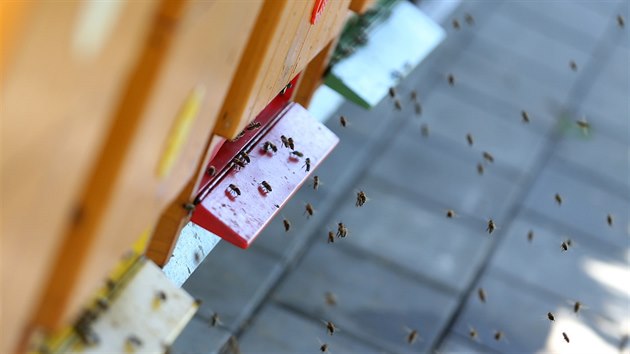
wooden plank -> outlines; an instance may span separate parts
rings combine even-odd
[[[238,67],[235,79],[231,86],[215,127],[215,133],[232,139],[260,112],[297,73],[301,72],[312,59],[318,53],[338,34],[345,20],[349,0],[329,1],[317,23],[313,25],[310,22],[314,1],[300,1],[279,0],[266,2],[257,21],[255,29],[243,57]]]
[[[298,103],[307,108],[315,92],[322,82],[324,73],[329,62],[330,58],[334,51],[338,38],[335,38],[329,42],[329,44],[320,51],[314,59],[309,63],[301,74],[298,82],[294,98],[293,100]]]
[[[10,352],[36,308],[39,296],[61,243],[64,229],[73,216],[74,206],[84,180],[103,140],[118,93],[139,53],[139,47],[149,31],[150,19],[156,9],[154,2],[137,2],[119,3],[120,8],[106,18],[94,16],[89,3],[73,2],[29,2],[29,9],[23,16],[24,24],[16,24],[21,28],[15,35],[10,64],[2,76],[2,154],[0,162],[2,178],[2,280],[11,286],[2,286],[1,352]],[[78,33],[85,31],[86,16],[101,22],[101,27],[91,28],[92,41],[78,40]]]
[[[216,115],[235,69],[234,62],[239,58],[259,8],[259,2],[198,1],[189,3],[173,0],[165,0],[162,6],[169,9],[155,20],[154,31],[144,45],[144,52],[131,75],[115,116],[115,122],[83,193],[81,221],[69,230],[36,318],[37,323],[47,328],[54,328],[76,315],[80,306],[104,279],[104,275],[138,236],[155,225],[161,212],[178,194],[195,173],[214,124]],[[167,168],[163,168],[165,159],[172,161]],[[226,37],[227,32],[240,33]]]

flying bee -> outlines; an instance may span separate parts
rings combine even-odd
[[[313,206],[309,203],[307,203],[305,207],[305,213],[307,214],[307,218],[313,216],[314,210]]]
[[[311,163],[310,158],[306,158],[305,161],[304,166],[303,164],[304,168],[305,166],[306,172],[309,172],[311,167]]]
[[[218,313],[214,312],[211,318],[211,325],[212,327],[216,327],[223,324],[220,318]]]
[[[348,123],[347,119],[342,115],[341,115],[339,119],[340,123],[340,124],[342,127],[346,127]]]
[[[215,176],[216,172],[216,168],[214,166],[210,166],[206,171],[207,175],[211,176],[211,177]]]
[[[470,14],[469,13],[465,13],[464,16],[465,21],[469,26],[473,26],[475,23],[474,17]]]
[[[324,343],[323,342],[320,346],[320,351],[323,352],[328,352],[328,344]]]
[[[533,230],[529,230],[527,234],[527,240],[530,242],[532,242],[534,238],[534,234]]]
[[[577,65],[575,61],[571,60],[569,63],[569,65],[572,71],[577,71]]]
[[[402,110],[402,104],[400,100],[396,99],[395,98],[394,103],[395,109],[399,111]]]
[[[305,155],[301,152],[299,151],[294,150],[296,151],[292,151],[291,154],[301,158],[302,157]]]
[[[289,232],[289,231],[291,227],[291,223],[287,219],[283,219],[283,224],[285,231],[285,232]]]
[[[395,98],[397,94],[397,93],[394,87],[390,87],[388,91],[389,95],[391,98]]]
[[[414,105],[415,114],[418,116],[421,116],[422,114],[422,106],[419,102],[415,102]]]
[[[330,321],[326,321],[326,327],[328,334],[332,336],[335,332],[337,329],[335,325]]]
[[[453,19],[452,22],[452,26],[455,30],[459,30],[461,27],[459,21],[457,19]]]
[[[561,196],[559,195],[561,194],[556,193],[554,197],[556,202],[559,206],[562,204],[563,200]]]
[[[246,130],[250,131],[258,129],[261,127],[261,123],[259,122],[251,122],[246,128]]]
[[[294,150],[295,148],[294,142],[293,138],[289,137],[288,139],[287,137],[287,142],[290,149],[291,147],[291,150]]]
[[[485,303],[486,301],[486,294],[483,288],[478,288],[478,289],[477,293],[479,298],[482,303]]]
[[[251,161],[251,160],[249,156],[246,152],[242,151],[244,152],[240,152],[241,159],[248,163],[252,162]]]
[[[367,197],[364,191],[360,190],[357,194],[355,206],[357,207],[361,207],[362,206],[366,203],[367,199]]]
[[[423,124],[420,126],[421,130],[421,135],[424,137],[428,137],[429,135],[429,126],[427,124]]]
[[[482,154],[483,158],[487,161],[491,163],[495,162],[494,161],[494,157],[489,153],[485,151]]]
[[[455,78],[453,74],[448,74],[447,79],[448,83],[450,86],[454,86],[455,82]]]
[[[528,113],[524,110],[521,111],[522,122],[525,123],[529,123],[530,121],[530,119]]]
[[[412,329],[408,329],[408,333],[409,332],[406,337],[406,340],[409,345],[411,345],[415,343],[419,337],[419,334],[417,330],[416,329],[410,330]]]
[[[478,163],[477,166],[477,171],[479,175],[483,175],[484,171],[484,166],[480,163]]]
[[[572,245],[572,242],[569,238],[561,243],[561,248],[563,252],[568,250]]]
[[[317,190],[320,184],[320,181],[319,176],[314,176],[313,179],[313,189],[316,190]]]
[[[551,321],[555,321],[555,317],[553,313],[549,312],[547,314],[547,318]]]
[[[282,145],[283,146],[288,148],[289,146],[289,142],[287,138],[283,135],[281,135],[281,139]]]
[[[268,182],[263,180],[260,184],[262,187],[264,191],[268,193],[272,191],[272,188]]]
[[[338,223],[338,228],[336,236],[339,237],[343,238],[347,236],[348,232],[348,230],[346,226],[341,222]]]
[[[330,306],[334,306],[337,305],[337,299],[335,294],[329,291],[324,294],[325,296],[325,300],[326,304]]]
[[[268,152],[270,151],[277,152],[277,148],[275,144],[271,143],[270,141],[266,141],[263,145],[263,151]]]
[[[581,130],[582,130],[583,134],[587,135],[589,128],[590,130],[590,125],[586,120],[586,118],[582,118],[582,119],[576,121],[576,123]]]
[[[613,215],[611,214],[607,214],[607,219],[606,217],[607,223],[611,228],[613,225]]]
[[[335,234],[331,231],[329,231],[328,234],[327,239],[327,243],[334,243],[335,241]]]
[[[446,217],[448,218],[452,218],[456,216],[457,216],[457,215],[454,210],[450,209],[448,209],[446,213]]]
[[[469,327],[469,333],[468,333],[470,338],[474,340],[477,340],[478,338],[478,333],[474,327],[470,326]]]
[[[491,234],[495,231],[496,227],[496,226],[495,222],[491,219],[489,219],[487,225],[486,231],[490,234]]]
[[[466,139],[469,146],[473,146],[473,142],[474,143],[472,134],[468,133],[466,136]]]
[[[585,308],[585,306],[579,301],[575,301],[573,304],[573,310],[575,314],[577,314],[579,313],[581,309]]]
[[[494,335],[494,339],[497,341],[500,341],[504,336],[503,332],[501,331],[495,331]]]
[[[562,332],[563,337],[566,342],[569,343],[570,343],[570,340],[568,336],[565,332]]]
[[[624,28],[625,24],[625,21],[623,16],[619,15],[617,15],[617,23],[620,28]]]
[[[229,184],[228,189],[230,190],[231,194],[232,192],[239,196],[241,195],[241,191],[240,190],[237,186],[233,184]]]

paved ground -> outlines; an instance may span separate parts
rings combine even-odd
[[[387,99],[369,113],[348,103],[339,110],[352,121],[344,130],[334,119],[327,124],[342,138],[339,147],[317,172],[324,185],[316,192],[306,185],[281,213],[294,224],[290,233],[285,233],[278,217],[258,239],[252,249],[245,251],[221,242],[183,287],[203,302],[201,309],[174,345],[174,353],[231,352],[227,339],[235,335],[242,353],[316,353],[325,341],[331,353],[414,352],[494,352],[615,353],[623,336],[630,334],[630,301],[629,268],[630,142],[629,81],[630,46],[628,24],[622,30],[617,24],[617,13],[630,20],[628,1],[467,1],[455,12],[463,27],[456,31],[447,23],[449,39],[397,90],[406,106],[399,113]],[[350,230],[348,237],[327,245],[325,236],[342,220]],[[422,117],[415,116],[409,97],[410,89],[417,89],[423,106]],[[354,195],[361,188],[371,200],[362,208],[354,207]],[[307,201],[315,205],[316,215],[307,221],[302,208]],[[421,338],[410,346],[405,340],[409,329],[418,329]],[[333,321],[340,331],[328,337],[322,320]],[[591,126],[586,135],[574,122],[585,115]],[[337,305],[326,305],[324,295],[328,290],[336,295]],[[498,229],[489,236],[485,228],[489,217],[495,221]],[[211,328],[209,319],[216,311],[224,324]],[[466,11],[475,17],[475,25],[466,25],[463,18]],[[483,162],[482,151],[492,153],[495,163]],[[561,243],[569,237],[573,242],[568,251],[561,251]],[[576,300],[586,307],[576,315],[572,310]],[[521,110],[527,110],[531,123],[522,123]],[[477,297],[480,286],[486,292],[485,304]],[[445,77],[452,72],[456,85],[449,86]],[[451,220],[445,216],[447,208],[459,214]],[[421,134],[421,123],[429,127],[428,137]],[[468,132],[475,138],[470,148],[465,137]],[[557,192],[563,197],[560,207],[553,198]],[[494,340],[495,330],[504,333],[500,341]],[[476,164],[485,166],[483,175],[478,175]],[[612,227],[606,223],[609,212],[614,217]],[[554,323],[546,319],[549,310],[555,315]],[[577,63],[577,72],[570,69],[569,61]],[[531,242],[526,238],[530,229],[535,236]],[[570,343],[564,342],[562,331],[568,335]],[[471,327],[479,334],[470,339]]]

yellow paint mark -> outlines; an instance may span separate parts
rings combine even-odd
[[[169,174],[175,163],[186,141],[192,127],[193,123],[199,112],[200,107],[206,92],[205,86],[197,85],[192,91],[184,102],[176,119],[170,133],[167,141],[165,150],[162,155],[157,170],[157,175],[160,179],[165,178]]]

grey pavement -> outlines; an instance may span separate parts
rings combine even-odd
[[[405,107],[397,112],[388,98],[368,112],[348,102],[337,111],[349,119],[350,126],[341,128],[335,116],[326,124],[342,139],[338,147],[316,172],[323,182],[317,192],[307,183],[245,252],[223,241],[203,262],[183,287],[202,302],[201,308],[173,346],[172,353],[236,352],[227,340],[234,335],[242,353],[316,353],[325,343],[331,353],[396,353],[419,352],[454,353],[630,353],[629,347],[618,349],[624,335],[630,335],[630,173],[630,77],[629,2],[624,0],[532,1],[466,1],[443,23],[449,38],[397,88]],[[339,221],[346,225],[350,234],[331,243],[326,241],[328,231],[335,231]],[[412,89],[418,92],[424,111],[416,117],[409,96]],[[355,207],[354,199],[360,189],[370,198],[362,208]],[[314,205],[316,214],[307,220],[303,212],[306,202]],[[332,321],[338,330],[332,336],[327,334],[325,321]],[[575,122],[585,117],[591,127],[585,132]],[[325,292],[335,293],[336,305],[326,304]],[[406,341],[411,330],[418,330],[419,338],[411,344]],[[498,227],[491,235],[485,230],[490,217]],[[217,312],[223,323],[212,328],[210,318]],[[451,18],[459,18],[463,28],[456,30],[450,26]],[[473,27],[463,21],[466,12],[476,17]],[[495,156],[493,164],[482,159],[484,150]],[[616,26],[618,13],[626,19],[626,28]],[[445,79],[450,72],[457,80],[452,88]],[[286,233],[281,219],[291,220],[291,231]],[[531,123],[522,122],[521,110],[527,110]],[[568,238],[573,242],[566,252],[560,247]],[[429,136],[421,135],[421,124],[429,126]],[[478,298],[479,287],[487,294],[485,303]],[[465,138],[470,132],[475,140],[470,147]],[[575,72],[568,66],[571,59],[579,65]],[[559,206],[553,197],[557,192],[563,197]],[[455,218],[445,217],[448,209],[455,210]],[[478,175],[477,163],[484,165],[484,174]],[[582,305],[578,313],[573,312],[576,300]],[[607,224],[607,214],[614,216],[612,225]],[[547,312],[553,312],[555,321],[547,319]]]

